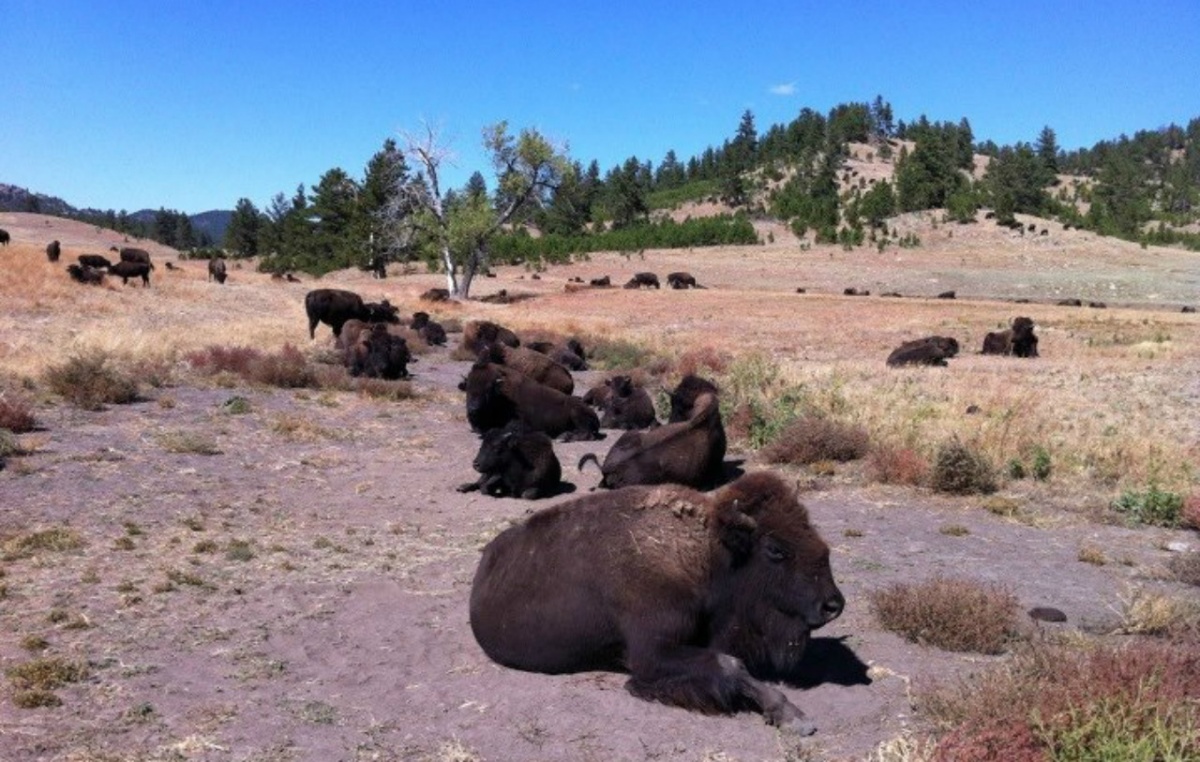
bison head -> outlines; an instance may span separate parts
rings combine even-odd
[[[718,395],[718,388],[714,383],[698,376],[688,374],[683,378],[674,391],[670,393],[671,410],[669,422],[673,423],[687,420],[691,418],[696,403],[700,396],[707,394]]]
[[[755,675],[784,674],[794,671],[802,657],[810,632],[840,616],[845,601],[832,576],[829,548],[809,522],[807,510],[778,476],[764,472],[745,476],[717,493],[710,524],[730,560],[721,597],[728,608],[715,623],[714,646],[744,660],[749,670]]]
[[[517,415],[515,407],[502,390],[504,379],[503,373],[499,367],[484,360],[475,363],[460,387],[466,394],[466,406],[467,418],[473,430],[481,433],[503,426]]]

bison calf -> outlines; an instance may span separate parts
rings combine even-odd
[[[779,689],[762,681],[795,674],[812,632],[841,615],[845,602],[830,570],[830,550],[811,523],[806,508],[778,476],[765,472],[746,475],[711,496],[683,487],[635,487],[581,498],[537,512],[524,522],[503,531],[485,547],[472,584],[468,618],[476,640],[490,659],[512,668],[554,675],[609,667],[628,671],[627,689],[637,697],[707,713],[732,713],[750,706],[772,724],[803,736],[815,732],[815,725]]]
[[[457,488],[460,493],[478,490],[487,495],[535,499],[556,494],[561,482],[561,466],[553,450],[552,440],[544,433],[527,429],[519,423],[512,423],[501,429],[495,429],[484,434],[480,448],[472,464],[481,475],[476,481],[461,485]]]

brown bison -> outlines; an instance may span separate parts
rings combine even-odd
[[[610,276],[606,275],[599,278],[594,278],[589,281],[589,285],[596,287],[608,287],[612,286]]]
[[[415,361],[408,349],[406,340],[402,337],[391,334],[384,323],[376,323],[360,333],[355,343],[348,348],[346,358],[348,369],[352,376],[396,380],[408,377],[407,363]]]
[[[614,489],[627,486],[672,483],[707,489],[723,479],[726,437],[720,415],[718,398],[714,393],[704,392],[695,399],[689,419],[645,431],[627,431],[614,443],[601,464],[593,452],[582,456],[577,466],[580,471],[589,460],[598,463],[602,476],[599,486]]]
[[[208,275],[208,280],[216,280],[219,284],[223,284],[227,280],[226,262],[223,258],[219,257],[209,259],[207,267]]]
[[[335,337],[340,336],[343,325],[350,319],[357,319],[367,323],[376,322],[399,323],[398,310],[385,299],[378,303],[365,303],[359,295],[350,291],[338,289],[316,289],[307,293],[305,300],[305,308],[309,323],[310,338],[315,338],[315,327],[321,322],[331,326]]]
[[[501,343],[511,347],[518,347],[521,343],[515,333],[501,325],[490,321],[470,321],[464,326],[460,349],[476,356],[491,344]]]
[[[459,388],[466,393],[467,418],[473,429],[482,432],[503,426],[513,419],[522,421],[529,429],[543,432],[552,438],[561,437],[562,441],[596,440],[604,438],[599,429],[599,419],[596,413],[580,399],[543,385],[512,369],[480,360],[475,363]]]
[[[130,278],[141,278],[144,287],[150,287],[150,272],[153,266],[148,263],[123,260],[111,265],[108,269],[108,273],[121,278],[123,284],[127,284]]]
[[[852,287],[848,287],[843,290],[843,295],[850,296],[869,296],[871,291],[867,290],[862,290]]]
[[[463,484],[456,489],[460,492],[479,491],[486,495],[507,496],[524,499],[535,499],[555,494],[561,489],[561,466],[553,450],[552,440],[543,432],[529,430],[515,420],[503,428],[488,431],[483,436],[480,448],[473,462],[473,468],[481,474],[476,481]]]
[[[549,357],[526,347],[511,347],[501,343],[494,343],[480,353],[480,357],[494,364],[506,366],[523,374],[535,381],[568,395],[574,392],[574,381],[569,371]]]
[[[81,254],[76,258],[81,266],[96,269],[108,270],[113,263],[104,256],[96,254]]]
[[[442,288],[431,288],[421,294],[419,298],[426,301],[435,302],[441,302],[448,301],[450,297],[450,293],[448,289]]]
[[[670,272],[666,277],[669,285],[672,289],[680,290],[690,288],[704,288],[698,285],[694,276],[687,272]]]
[[[11,239],[9,232],[3,229],[0,229],[0,246],[7,246]]]
[[[653,401],[645,388],[635,384],[629,375],[616,375],[606,381],[612,390],[604,404],[600,422],[601,428],[626,429],[643,429],[653,427],[658,425]]]
[[[138,248],[126,247],[118,248],[114,246],[109,250],[118,252],[119,257],[119,261],[145,264],[150,269],[154,269],[149,252],[143,249]]]
[[[444,327],[439,323],[432,321],[428,313],[421,311],[415,312],[409,325],[411,329],[416,331],[422,340],[429,346],[444,346],[448,340]]]
[[[105,274],[105,270],[91,267],[86,265],[73,264],[67,266],[66,269],[70,277],[77,282],[92,285],[99,285],[103,283]]]
[[[47,257],[49,262],[56,262],[60,259],[61,249],[60,243],[58,240],[54,240],[46,246],[46,251]]]
[[[544,341],[531,342],[527,345],[530,349],[546,355],[556,362],[572,371],[586,371],[588,368],[585,351],[581,343],[575,338],[571,338],[563,345],[558,345],[552,342]]]
[[[946,360],[955,356],[959,350],[959,343],[953,337],[932,336],[905,342],[888,355],[886,364],[892,368],[907,365],[947,366]]]
[[[764,472],[746,475],[710,496],[681,486],[637,487],[584,497],[540,511],[502,532],[485,547],[472,584],[468,618],[476,640],[490,659],[510,668],[553,674],[608,668],[628,671],[627,691],[640,698],[707,713],[731,713],[748,708],[760,711],[768,723],[804,736],[815,732],[815,724],[777,688],[763,681],[795,675],[812,631],[839,617],[846,603],[831,573],[829,548],[810,521],[807,509],[777,475]]]
[[[660,283],[656,274],[649,272],[638,272],[625,284],[624,288],[629,289],[635,289],[643,286],[658,289],[660,288]]]
[[[956,291],[952,290],[941,292],[937,295],[937,299],[942,299],[951,300],[956,299]]]
[[[1015,317],[1012,322],[1010,328],[1000,331],[986,333],[980,354],[999,355],[1009,355],[1026,358],[1039,356],[1037,348],[1038,338],[1034,333],[1034,323],[1030,317]]]

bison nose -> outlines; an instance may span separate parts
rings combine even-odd
[[[842,613],[844,606],[844,597],[839,593],[835,593],[834,595],[826,599],[822,606],[822,610],[825,617],[825,621],[829,622],[835,619]]]

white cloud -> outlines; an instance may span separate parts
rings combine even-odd
[[[770,86],[769,91],[772,94],[782,96],[787,96],[794,95],[796,91],[796,83],[793,82]]]

